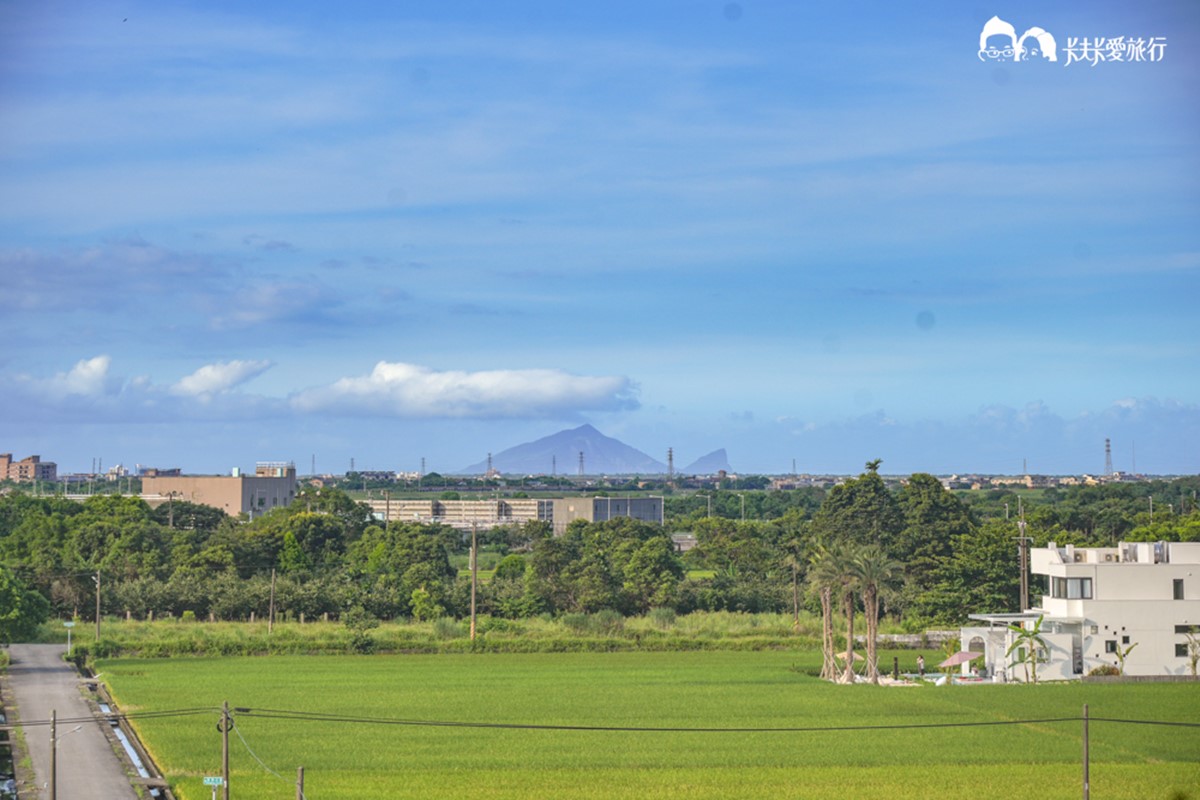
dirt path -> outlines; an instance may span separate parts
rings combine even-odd
[[[121,760],[114,751],[105,733],[106,724],[95,720],[80,691],[78,673],[60,657],[66,648],[61,645],[13,644],[9,649],[11,664],[8,670],[9,701],[17,708],[18,720],[23,725],[25,740],[40,792],[32,792],[29,787],[22,787],[21,798],[49,798],[47,786],[50,776],[50,731],[48,726],[27,724],[50,719],[52,709],[57,712],[59,744],[57,750],[57,797],[63,800],[137,800],[137,796],[126,774]]]

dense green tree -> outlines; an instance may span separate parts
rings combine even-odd
[[[165,527],[197,530],[209,533],[215,532],[227,515],[223,510],[202,504],[187,501],[175,500],[175,501],[161,504],[150,512],[151,519],[158,524]]]
[[[969,509],[957,496],[945,489],[939,479],[929,474],[919,473],[911,476],[898,493],[897,500],[904,517],[904,527],[897,535],[888,554],[903,565],[905,585],[900,599],[902,606],[907,606],[931,588],[934,572],[952,555],[955,538],[969,534],[975,528]]]
[[[920,618],[943,624],[955,624],[965,621],[968,613],[1014,612],[1019,610],[1020,571],[1013,527],[1002,520],[994,520],[985,523],[973,532],[956,537],[951,556],[935,571],[930,589],[914,600],[912,611]]]
[[[885,552],[892,553],[898,536],[905,526],[904,515],[896,498],[888,489],[878,471],[878,461],[868,463],[868,468],[863,474],[831,489],[812,521],[813,535],[828,542],[844,541],[861,545],[876,544],[884,548]]]
[[[458,538],[458,533],[444,526],[394,522],[383,528],[372,526],[367,528],[360,539],[351,546],[346,558],[350,577],[365,578],[381,589],[391,585],[400,606],[397,612],[411,615],[413,592],[419,589],[428,596],[429,607],[447,607],[457,573],[449,561],[450,543]]]
[[[39,593],[29,588],[5,567],[0,566],[0,643],[24,640],[33,636],[39,625],[48,618],[50,606],[47,600]]]

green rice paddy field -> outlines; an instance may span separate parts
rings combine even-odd
[[[277,719],[239,713],[231,740],[231,795],[240,798],[291,800],[297,766],[304,765],[309,800],[401,798],[889,798],[1081,798],[1081,724],[1077,721],[975,727],[791,732],[640,732],[413,726]],[[98,666],[121,708],[127,712],[221,706],[292,710],[367,718],[554,725],[703,728],[814,727],[989,722],[1080,716],[1084,702],[1094,717],[1200,723],[1200,684],[1064,684],[895,688],[830,685],[805,675],[818,654],[774,652],[601,653],[278,657],[110,660]],[[1091,726],[1091,798],[1200,798],[1200,728],[1094,722]],[[216,711],[201,715],[139,720],[135,726],[183,800],[207,800],[211,795],[201,777],[219,774],[221,744]]]

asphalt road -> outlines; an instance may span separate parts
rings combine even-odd
[[[88,718],[82,722],[60,722],[57,727],[59,742],[57,750],[57,800],[138,800],[120,759],[105,736],[106,723],[95,720],[81,692],[78,673],[60,657],[65,650],[63,645],[12,644],[10,648],[9,687],[22,724],[49,719],[54,709],[59,720]],[[22,786],[21,798],[49,798],[48,790],[44,788],[50,778],[50,730],[48,726],[24,726],[25,737],[40,793],[36,794]]]

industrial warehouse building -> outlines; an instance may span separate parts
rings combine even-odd
[[[253,476],[243,475],[235,468],[232,475],[148,477],[142,477],[142,499],[153,507],[176,500],[201,504],[220,509],[233,516],[244,513],[253,518],[274,508],[288,505],[295,499],[297,486],[295,465],[289,462],[259,462]]]
[[[624,517],[657,524],[663,523],[664,506],[662,497],[628,498],[606,497],[571,497],[573,498],[450,500],[373,499],[368,502],[377,518],[384,522],[399,521],[445,524],[459,529],[484,528],[500,525],[538,521],[550,523],[556,533],[561,533],[569,523],[577,519],[594,523]]]

